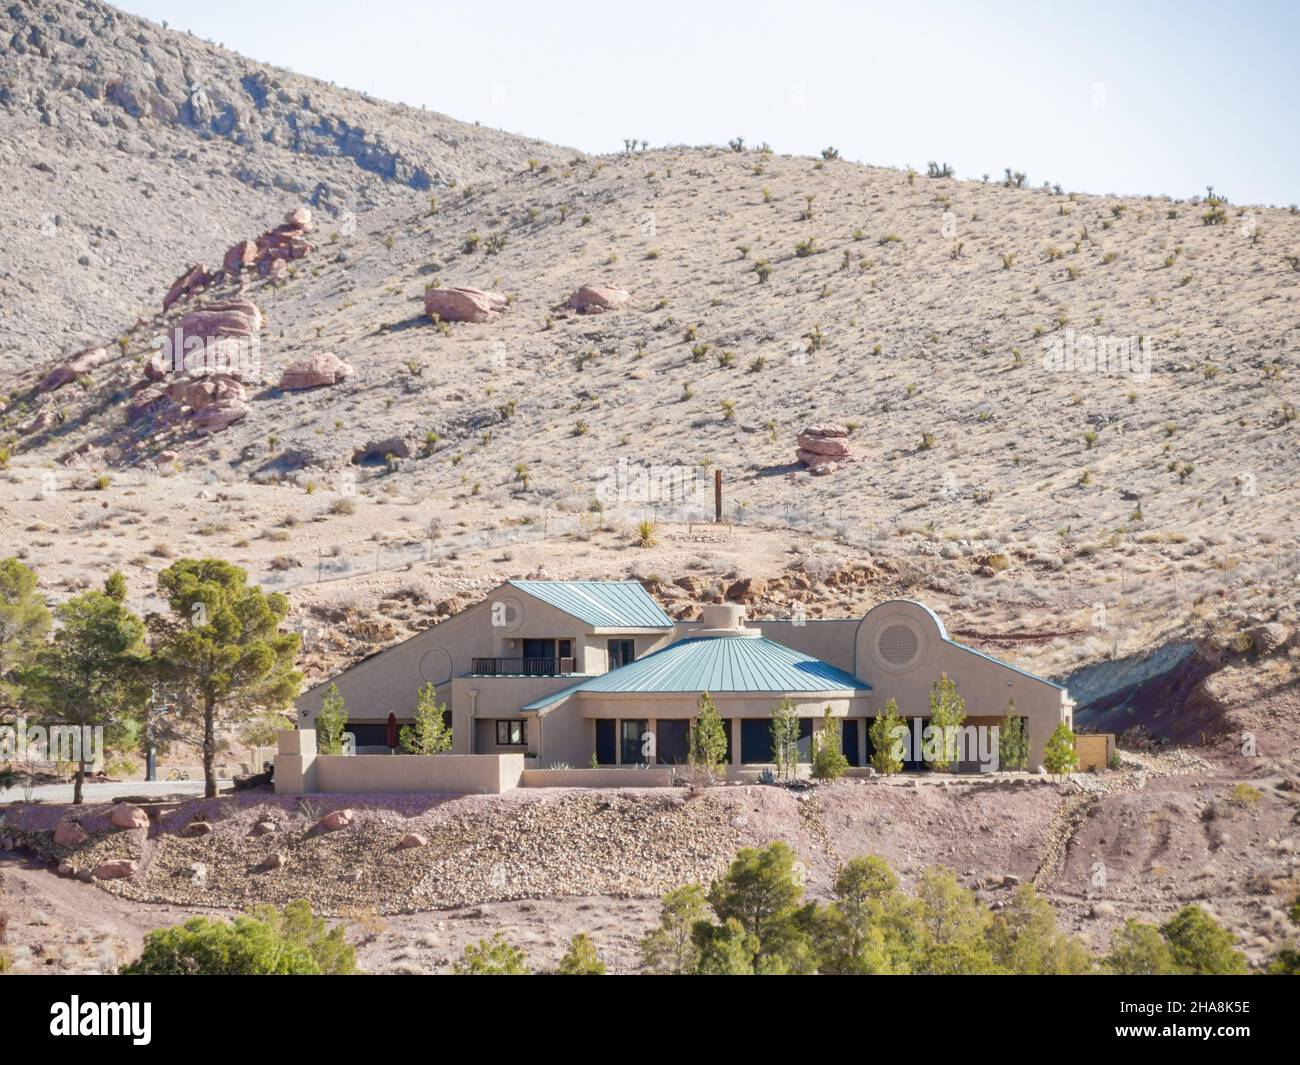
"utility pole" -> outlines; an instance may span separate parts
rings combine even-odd
[[[722,519],[722,472],[720,468],[714,470],[715,523],[721,523]]]

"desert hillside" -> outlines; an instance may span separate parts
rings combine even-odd
[[[572,152],[350,91],[244,58],[211,42],[180,34],[100,3],[68,0],[16,0],[0,11],[0,182],[6,207],[0,222],[0,319],[3,323],[0,372],[6,374],[123,333],[145,308],[153,308],[185,262],[215,256],[259,223],[305,202],[347,228],[355,216],[379,204],[413,200],[519,169],[529,157],[556,161]]]
[[[441,619],[508,575],[641,576],[680,615],[749,576],[752,612],[858,613],[883,595],[910,594],[936,604],[962,638],[1049,674],[1213,633],[1224,647],[1257,625],[1295,620],[1300,216],[1292,209],[1231,204],[1215,193],[1189,199],[1083,196],[1012,175],[976,182],[827,158],[787,157],[746,146],[644,148],[593,159],[312,83],[91,3],[9,8],[3,40],[5,163],[28,219],[6,258],[6,356],[13,366],[0,432],[8,458],[4,528],[56,598],[122,567],[135,603],[147,607],[155,573],[174,556],[217,553],[291,593],[314,675]],[[202,307],[222,302],[257,319],[260,365],[240,382],[175,386],[146,377],[159,338]],[[851,460],[818,477],[796,458],[802,430],[838,423]],[[500,295],[476,321],[434,320],[424,300],[465,285]],[[1093,347],[1131,352],[1127,373],[1063,367],[1052,358]],[[622,307],[585,315],[566,305],[580,285],[627,291]],[[97,215],[41,231],[40,205],[93,202]],[[256,264],[223,271],[223,258],[259,233]],[[727,525],[711,529],[712,477],[722,470]],[[672,500],[646,498],[639,475],[677,488]],[[64,362],[90,345],[102,352],[88,362]],[[642,518],[658,523],[645,544],[635,531]],[[92,233],[112,216],[117,238]]]

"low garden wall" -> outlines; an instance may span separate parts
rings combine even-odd
[[[673,769],[667,766],[651,766],[646,768],[614,767],[574,769],[524,769],[521,784],[525,787],[615,788],[642,787],[667,787],[673,785]]]
[[[519,753],[474,755],[442,754],[429,756],[384,754],[356,755],[319,755],[316,751],[316,735],[313,729],[281,731],[274,778],[276,794],[334,793],[341,794],[427,792],[498,794],[517,787],[524,772],[524,755]]]

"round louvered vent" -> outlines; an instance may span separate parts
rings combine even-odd
[[[896,666],[905,666],[915,658],[918,650],[918,641],[916,633],[908,626],[894,624],[884,629],[879,637],[878,646],[881,658],[887,663]]]

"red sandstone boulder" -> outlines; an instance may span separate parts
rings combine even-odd
[[[805,428],[797,438],[797,458],[815,475],[825,475],[833,472],[843,465],[854,461],[847,439],[849,434],[847,428],[834,424],[814,424]]]
[[[426,313],[438,320],[468,322],[487,322],[493,314],[503,310],[507,304],[505,296],[471,287],[449,287],[445,288],[431,288],[426,291],[424,300]]]
[[[595,286],[583,286],[571,295],[566,303],[568,307],[581,313],[587,314],[619,309],[626,305],[630,297],[629,291],[620,288]]]
[[[211,375],[200,380],[193,381],[182,379],[174,381],[166,387],[166,397],[179,404],[188,406],[198,413],[211,405],[226,402],[242,402],[246,399],[243,386],[235,379],[227,375]]]
[[[313,828],[313,832],[334,832],[350,826],[353,822],[355,817],[354,811],[350,809],[342,809],[331,812],[320,819]]]
[[[53,841],[56,846],[63,847],[69,847],[78,846],[86,842],[89,836],[78,822],[64,820],[59,822],[55,827],[53,834]]]
[[[846,441],[838,438],[823,438],[804,433],[799,435],[797,442],[800,449],[816,454],[831,457],[848,457],[851,453]]]
[[[215,432],[225,428],[246,416],[250,411],[248,404],[240,400],[231,399],[210,403],[196,412],[191,423],[198,429],[208,432]]]
[[[408,849],[421,848],[428,845],[428,841],[426,837],[418,833],[409,833],[403,837],[401,841],[397,844],[398,849]]]
[[[339,383],[354,372],[352,366],[332,353],[322,352],[291,364],[284,370],[279,385],[280,389],[291,390],[306,389]]]
[[[262,322],[260,311],[253,305],[244,301],[232,302],[223,306],[211,305],[186,313],[181,321],[180,327],[185,343],[192,338],[213,339],[225,336],[252,336],[260,330]]]
[[[133,877],[137,870],[137,862],[130,860],[119,859],[107,861],[98,865],[91,874],[93,878],[99,880],[129,878]]]
[[[203,265],[195,265],[188,268],[173,284],[164,298],[162,304],[162,308],[165,312],[179,299],[193,294],[211,283],[212,277]]]
[[[52,371],[43,378],[39,386],[41,391],[51,391],[59,388],[103,363],[109,356],[104,348],[97,347],[86,349],[55,367]]]
[[[285,220],[287,225],[309,232],[314,228],[312,211],[308,207],[300,206],[287,213]]]
[[[227,252],[223,260],[223,271],[230,279],[237,279],[243,271],[253,266],[256,262],[258,251],[257,242],[250,240],[243,240],[232,246]]]
[[[121,829],[148,828],[148,816],[140,807],[125,803],[120,803],[112,809],[110,816],[110,823],[113,827]]]

